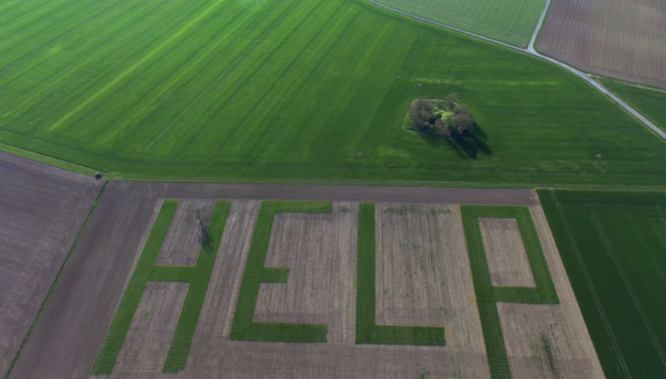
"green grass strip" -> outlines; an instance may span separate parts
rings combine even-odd
[[[291,323],[270,323],[253,321],[259,289],[261,283],[285,283],[288,275],[288,269],[282,268],[264,267],[265,261],[274,218],[277,213],[332,213],[332,202],[304,201],[264,201],[261,205],[255,228],[251,245],[246,264],[230,335],[231,340],[285,342],[298,342],[321,343],[326,342],[328,329],[327,325],[319,324]]]
[[[268,267],[264,267],[264,274],[262,278],[262,283],[286,283],[288,279],[289,270],[288,268]]]
[[[163,204],[157,219],[154,225],[113,320],[92,369],[93,375],[111,373],[123,344],[129,328],[140,301],[147,282],[152,281],[182,282],[190,284],[169,351],[163,367],[163,372],[170,373],[184,369],[194,333],[206,292],[231,203],[227,201],[216,202],[208,228],[207,236],[208,242],[202,246],[195,266],[156,266],[155,263],[168,229],[177,207],[178,200],[167,200]]]
[[[511,377],[510,369],[498,312],[496,302],[515,303],[544,304],[558,304],[559,300],[528,208],[512,206],[482,206],[462,205],[461,210],[477,300],[491,374],[492,378],[504,378]],[[489,267],[483,243],[479,222],[479,217],[498,218],[512,218],[516,219],[535,282],[536,287],[497,287],[492,284]]]
[[[399,326],[376,325],[376,297],[375,278],[376,274],[375,233],[375,204],[371,202],[364,202],[360,204],[358,234],[357,286],[356,311],[356,344],[363,344],[425,345],[434,346],[445,346],[445,330],[441,327]]]

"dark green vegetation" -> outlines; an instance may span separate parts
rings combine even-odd
[[[375,203],[360,203],[359,215],[357,273],[356,322],[356,344],[388,344],[411,345],[445,345],[445,332],[443,327],[402,326],[376,325],[376,290],[375,286],[376,276],[375,241]]]
[[[253,322],[253,318],[255,311],[256,303],[261,283],[286,283],[289,272],[287,268],[268,268],[264,266],[275,214],[280,213],[332,213],[332,202],[296,201],[263,201],[258,215],[242,281],[230,334],[231,340],[298,342],[326,342],[328,326],[321,324]]]
[[[153,281],[184,282],[190,284],[169,351],[163,367],[163,373],[176,372],[184,369],[199,316],[204,299],[231,203],[227,201],[216,202],[208,227],[210,243],[202,246],[195,266],[156,266],[155,262],[178,204],[178,200],[167,200],[163,204],[157,219],[154,225],[110,327],[105,340],[98,354],[92,370],[93,374],[111,373],[143,293],[146,282]]]
[[[559,300],[528,208],[524,207],[502,206],[478,206],[462,205],[461,208],[465,233],[470,260],[474,284],[491,374],[492,378],[500,378],[511,377],[511,373],[498,313],[496,303],[558,304]],[[496,287],[492,283],[479,223],[479,217],[510,218],[515,218],[517,222],[534,279],[536,287]]]
[[[607,78],[602,78],[602,83],[620,97],[638,110],[646,117],[662,129],[666,131],[666,90],[653,88],[634,84],[627,83]]]
[[[461,181],[487,185],[666,185],[666,149],[664,143],[588,85],[563,70],[525,55],[389,13],[360,0],[304,1],[230,1],[218,0],[157,2],[118,0],[103,2],[93,0],[27,1],[0,0],[0,143],[8,145],[127,177],[252,181],[382,182],[389,181]],[[452,91],[461,94],[487,138],[489,154],[470,155],[447,144],[400,128],[411,100],[421,96],[432,98]]]
[[[541,190],[539,194],[562,259],[606,376],[610,378],[666,378],[666,356],[663,351],[666,344],[666,303],[664,293],[666,286],[666,193],[617,193],[553,191]]]

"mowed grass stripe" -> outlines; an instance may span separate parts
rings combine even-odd
[[[268,119],[249,127],[258,129],[250,135],[259,137],[249,150],[239,152],[256,158],[253,159],[265,159],[272,155],[273,146],[290,145],[292,153],[298,154],[297,147],[287,141],[303,137],[308,131],[303,129],[307,124],[311,125],[321,119],[327,119],[326,108],[322,108],[316,119],[311,117],[312,105],[304,108],[303,104],[311,104],[311,99],[320,96],[321,91],[327,91],[340,78],[332,77],[323,80],[319,86],[302,86],[323,73],[327,73],[343,64],[341,61],[352,57],[361,62],[373,51],[372,47],[376,44],[378,36],[357,33],[359,25],[363,25],[369,21],[354,13],[348,24],[337,24],[335,29],[329,31],[327,37],[338,36],[330,47],[322,44],[317,44],[317,49],[310,54],[320,58],[317,65],[311,67],[307,76],[303,76],[301,70],[295,69],[284,81],[297,83],[302,88],[294,87],[292,95],[287,97],[280,93],[265,96],[270,99],[287,98],[282,102],[277,103],[286,110],[282,114],[289,116],[290,130],[278,130],[269,127]],[[226,143],[234,150],[233,146],[248,146],[247,142],[230,140]],[[335,57],[327,57],[322,52],[329,49],[335,49],[339,55]],[[277,109],[267,108],[263,105],[258,108],[267,113],[280,114]],[[337,102],[339,99],[333,97],[326,99],[330,103]],[[359,44],[367,45],[364,50],[359,48]],[[340,89],[347,92],[350,88],[342,87]],[[357,67],[362,67],[361,63]]]
[[[331,159],[338,159],[343,160],[345,154],[354,154],[358,151],[356,147],[364,135],[354,126],[364,122],[354,118],[360,115],[366,117],[365,122],[370,121],[369,115],[376,113],[383,97],[389,89],[392,82],[388,79],[393,77],[404,60],[409,47],[414,39],[414,35],[401,27],[395,27],[387,30],[378,41],[386,40],[383,46],[377,45],[376,49],[381,52],[375,57],[368,56],[367,60],[374,59],[373,63],[368,62],[368,69],[363,72],[352,71],[349,75],[355,75],[365,78],[347,91],[355,95],[348,98],[342,113],[331,113],[330,117],[338,127],[322,134],[314,133],[304,125],[302,137],[296,136],[291,145],[308,146],[315,146],[320,145],[325,147],[318,154]],[[331,149],[332,145],[337,145],[345,143],[349,146],[344,152]],[[383,86],[372,86],[373,81],[387,83]],[[343,137],[339,130],[345,130],[347,135]],[[385,80],[377,80],[378,76]]]
[[[128,84],[115,87],[105,94],[95,103],[90,105],[90,112],[95,112],[99,107],[103,107],[105,103],[119,97],[123,97],[123,104],[115,109],[103,113],[104,119],[113,124],[119,124],[118,128],[100,133],[83,134],[82,138],[89,138],[100,144],[104,145],[124,130],[123,121],[123,116],[131,112],[138,116],[135,112],[145,109],[150,109],[147,104],[143,103],[141,108],[135,108],[133,104],[140,103],[142,98],[159,98],[160,92],[165,91],[169,88],[161,88],[168,83],[183,82],[182,77],[192,70],[198,61],[193,57],[203,51],[215,41],[224,41],[223,35],[228,31],[222,28],[219,35],[214,34],[210,36],[205,34],[185,35],[172,48],[179,50],[179,54],[164,53],[155,57],[152,61],[135,70],[128,79]],[[230,7],[219,11],[219,15],[215,15],[203,21],[197,29],[201,31],[211,27],[215,27],[220,23],[233,26],[238,15],[244,10],[235,3]],[[70,124],[82,123],[85,115],[77,115],[70,120]],[[142,78],[137,84],[132,84],[131,78]],[[170,80],[173,76],[177,76],[174,80]],[[196,40],[197,36],[204,39]]]
[[[220,62],[210,58],[215,54],[219,54],[235,42],[241,28],[252,14],[241,9],[240,13],[230,13],[225,9],[224,13],[233,20],[229,23],[230,29],[222,29],[211,35],[207,43],[199,44],[197,51],[183,61],[177,68],[171,69],[169,74],[163,76],[164,80],[151,84],[154,86],[144,95],[149,98],[149,102],[144,104],[139,101],[135,101],[124,107],[115,114],[110,116],[120,127],[114,130],[109,130],[97,136],[96,141],[104,143],[108,143],[120,138],[131,146],[135,147],[141,142],[136,138],[136,134],[147,129],[132,127],[141,124],[142,120],[146,118],[152,119],[167,111],[164,106],[163,101],[176,93],[182,96],[202,76],[202,72],[210,71],[210,66],[218,66]],[[194,101],[207,93],[206,88],[194,97]],[[122,117],[126,114],[133,114],[132,118],[128,120]],[[208,83],[207,89],[212,88],[212,83]],[[170,103],[168,108],[174,108]],[[122,92],[121,88],[116,92]],[[125,142],[120,145],[125,146]]]
[[[282,17],[295,3],[286,1],[276,3],[279,7],[272,12],[270,17],[260,17],[250,20],[254,27],[247,31],[239,28],[238,33],[245,33],[245,37],[236,41],[235,37],[228,49],[218,50],[215,55],[210,58],[209,65],[202,68],[203,74],[194,77],[192,82],[186,84],[191,101],[185,102],[176,107],[160,108],[150,113],[155,129],[142,128],[140,134],[133,137],[136,142],[132,149],[139,150],[145,150],[160,140],[183,115],[194,108],[197,115],[202,112],[195,107],[200,107],[200,101],[210,100],[211,96],[206,96],[210,92],[221,87],[220,82],[229,77],[230,73],[255,47],[260,39],[270,31],[276,21]]]
[[[364,40],[364,48],[360,49],[353,43],[349,43],[352,47],[356,47],[355,59],[358,63],[349,74],[359,78],[367,78],[373,68],[372,64],[374,60],[383,58],[377,52],[381,47],[392,41],[389,34],[393,34],[396,30],[396,25],[386,24],[383,28],[378,30],[373,35],[360,35],[358,40]],[[305,119],[299,122],[289,133],[285,133],[279,136],[277,140],[282,144],[290,147],[294,153],[299,152],[297,148],[303,146],[303,144],[296,143],[308,135],[307,127],[313,121]],[[343,92],[348,94],[352,94],[357,92],[363,81],[347,81],[343,84],[337,84],[338,79],[332,75],[322,82],[323,86],[329,88],[338,85]],[[319,117],[332,120],[340,114],[329,108],[321,110]],[[330,99],[339,101],[340,109],[347,109],[352,96],[335,99]],[[283,156],[282,160],[287,160],[288,156]],[[356,22],[361,22],[357,18]]]
[[[137,21],[146,19],[146,14],[152,14],[159,5],[145,3],[148,8],[131,8],[130,16],[121,18],[112,12],[105,12],[112,24],[107,24],[103,26],[105,33],[118,31],[118,35],[108,34],[103,34],[104,39],[100,41],[90,37],[96,36],[93,32],[83,33],[79,38],[72,41],[67,40],[66,44],[57,44],[65,51],[54,54],[67,54],[68,58],[61,61],[68,66],[64,72],[61,67],[49,65],[49,61],[30,59],[24,64],[20,62],[13,62],[12,66],[20,66],[20,69],[7,76],[10,81],[5,84],[7,88],[11,88],[23,96],[16,97],[14,101],[22,101],[10,109],[9,114],[24,113],[30,112],[30,108],[50,100],[54,91],[61,91],[63,87],[80,88],[80,82],[88,75],[81,75],[81,70],[90,67],[91,63],[100,61],[100,48],[104,50],[116,50],[130,42],[136,33],[142,33],[146,24]],[[89,54],[86,59],[82,59],[74,53],[70,53],[70,49],[76,51],[85,51]],[[119,15],[129,9],[118,7]]]
[[[248,90],[247,86],[256,74],[260,74],[260,70],[267,64],[272,65],[271,57],[281,49],[284,45],[294,34],[303,23],[307,21],[307,16],[320,4],[306,2],[294,1],[293,6],[272,24],[271,33],[274,37],[262,38],[257,44],[243,59],[228,76],[230,83],[225,84],[225,79],[219,85],[225,85],[226,91],[221,92],[222,97],[218,98],[203,111],[204,114],[214,117],[230,103],[236,100],[235,98],[242,90]],[[191,124],[190,128],[182,130],[186,132],[179,136],[188,145],[192,144],[196,139],[202,137],[201,130],[208,125],[202,122],[203,118],[199,118],[199,122]],[[226,139],[233,130],[229,130],[225,135],[218,134],[217,138]],[[171,151],[176,158],[182,150]],[[254,90],[257,86],[250,86]]]
[[[291,60],[290,64],[285,68],[267,90],[265,95],[258,99],[253,106],[257,111],[257,122],[246,126],[252,133],[234,133],[233,137],[216,143],[217,148],[225,148],[234,156],[250,156],[255,158],[256,145],[263,140],[272,136],[276,128],[265,129],[272,122],[279,122],[286,115],[293,117],[292,107],[298,107],[301,103],[295,100],[302,94],[302,89],[317,73],[321,72],[320,67],[330,58],[320,52],[332,50],[344,37],[344,31],[352,24],[356,17],[342,17],[351,11],[340,6],[326,21],[310,42],[300,50],[296,59]],[[261,130],[261,134],[258,139],[255,134]],[[304,73],[307,67],[308,73]],[[316,47],[311,49],[310,45]]]
[[[138,100],[120,110],[116,116],[119,123],[125,114],[133,114],[132,118],[123,120],[118,129],[109,131],[98,136],[98,140],[109,142],[113,139],[120,142],[118,148],[136,149],[148,139],[154,138],[156,133],[149,126],[162,126],[161,133],[169,129],[170,125],[180,117],[174,111],[182,112],[180,106],[185,106],[185,110],[195,103],[211,89],[217,81],[223,77],[226,69],[221,72],[216,79],[211,79],[205,75],[226,64],[225,59],[234,56],[235,48],[243,34],[259,29],[260,22],[265,20],[260,14],[244,12],[242,17],[235,17],[229,26],[234,27],[230,30],[222,29],[218,35],[219,42],[195,59],[188,60],[189,64],[184,72],[177,73],[177,70],[173,70],[175,77],[165,86],[156,87],[153,91],[159,91],[159,95],[152,92],[145,95],[151,100],[147,105]],[[172,104],[168,102],[162,102],[175,95],[179,97],[192,96],[193,100],[179,104]],[[248,22],[256,27],[251,30],[246,30]],[[274,2],[270,4],[280,4],[280,2]],[[160,125],[161,121],[168,125]],[[202,91],[199,86],[205,86]]]
[[[23,7],[16,8],[17,13],[8,12],[3,14],[3,16],[0,20],[5,19],[9,19],[13,21],[6,24],[5,23],[3,28],[0,28],[0,35],[22,27],[27,24],[46,16],[47,15],[59,6],[63,5],[64,6],[70,5],[70,2],[66,0],[61,0],[57,1],[43,2],[48,5],[42,4],[37,6],[38,10],[35,10],[31,8]]]
[[[62,36],[76,30],[82,25],[90,21],[95,21],[97,17],[103,17],[107,11],[123,1],[121,0],[116,0],[105,4],[105,7],[95,6],[94,2],[69,2],[58,12],[46,14],[43,17],[47,20],[38,20],[12,32],[12,33],[20,37],[10,40],[15,43],[4,46],[8,54],[0,57],[0,65],[3,66],[10,62],[18,62],[29,57],[39,55],[44,47],[50,44]],[[17,60],[14,55],[20,55]],[[55,26],[49,23],[53,22]]]
[[[73,109],[51,126],[48,130],[52,130],[56,129],[74,115],[87,106],[124,79],[138,67],[151,59],[167,46],[172,43],[196,24],[226,0],[216,0],[194,18],[175,33],[170,36],[138,61],[126,69],[98,91],[96,92],[85,101]]]
[[[109,65],[101,65],[105,71],[103,75],[90,69],[90,64],[99,62],[104,60],[104,55],[99,56],[91,52],[88,58],[70,70],[65,75],[56,71],[51,74],[55,79],[51,86],[38,86],[43,89],[39,93],[45,96],[41,99],[33,99],[24,105],[26,109],[19,109],[24,113],[42,115],[50,119],[55,115],[49,112],[44,112],[43,109],[57,109],[62,114],[66,112],[68,108],[86,98],[89,92],[100,86],[107,78],[111,71],[116,71],[122,68]],[[142,17],[126,28],[121,25],[119,30],[127,30],[123,38],[122,34],[110,44],[104,45],[107,41],[100,41],[95,45],[104,46],[108,49],[119,49],[122,53],[117,55],[125,59],[130,60],[135,56],[143,53],[151,44],[160,39],[163,32],[183,18],[187,14],[181,11],[182,3],[177,7],[171,8],[167,6],[155,9],[151,8],[144,10]],[[174,24],[164,23],[162,28],[157,28],[149,21],[156,21],[164,17],[163,12],[168,12],[169,18]],[[65,91],[70,97],[52,97],[53,90]],[[41,117],[36,117],[35,128],[49,122]],[[143,43],[139,44],[136,40],[132,41],[136,34],[141,34]],[[99,31],[101,36],[108,36],[105,31]],[[42,81],[51,82],[50,78]],[[109,50],[101,50],[108,54]],[[141,20],[145,22],[136,22]]]
[[[267,87],[257,89],[259,93],[255,93],[251,91],[244,91],[237,101],[245,101],[252,104],[249,108],[258,110],[255,116],[256,122],[249,125],[239,124],[231,129],[230,133],[224,138],[217,141],[208,140],[209,145],[215,145],[215,149],[228,149],[233,150],[239,143],[233,142],[239,130],[244,127],[253,130],[257,128],[265,128],[271,119],[276,119],[279,115],[282,107],[285,107],[284,101],[277,100],[288,98],[285,92],[291,90],[297,91],[303,80],[307,81],[307,76],[302,75],[298,78],[289,78],[285,79],[285,75],[289,74],[294,64],[303,60],[303,54],[310,50],[311,46],[316,46],[316,50],[324,48],[326,42],[319,39],[322,33],[326,32],[328,37],[334,39],[336,34],[333,28],[329,28],[331,22],[338,20],[342,22],[350,20],[345,18],[337,18],[338,12],[342,7],[338,4],[328,2],[326,6],[335,7],[335,13],[320,13],[324,17],[304,26],[312,28],[303,30],[297,38],[303,38],[289,42],[294,43],[303,42],[302,47],[297,53],[291,54],[285,59],[287,49],[279,49],[274,52],[278,55],[274,57],[268,57],[268,61],[274,63],[261,74],[271,78]],[[221,118],[217,112],[212,117]],[[278,86],[278,94],[272,92]],[[241,133],[238,137],[243,138],[245,133]],[[317,65],[313,67],[315,73]],[[207,143],[203,139],[200,143]],[[266,136],[268,132],[261,135]]]
[[[11,66],[17,68],[11,71],[11,76],[0,78],[0,84],[7,86],[16,86],[17,90],[32,93],[33,89],[27,88],[27,83],[34,84],[48,80],[49,84],[53,82],[53,78],[59,78],[65,75],[61,67],[53,67],[48,60],[37,59],[42,55],[59,58],[66,55],[66,60],[58,60],[67,65],[69,70],[80,67],[89,62],[99,54],[100,50],[116,49],[118,42],[123,40],[123,35],[138,33],[139,28],[146,24],[135,22],[141,20],[145,22],[145,14],[154,14],[159,5],[152,3],[137,2],[114,6],[95,17],[89,18],[77,25],[76,29],[78,33],[63,33],[41,45],[37,46],[33,44],[27,54],[17,57],[7,53],[7,59],[11,59]],[[89,58],[82,59],[73,53],[78,51],[85,51],[91,54]],[[19,44],[26,46],[26,39],[21,38]],[[159,11],[163,11],[168,6],[162,6]],[[104,33],[100,34],[100,27],[103,28]],[[104,38],[100,41],[98,37]]]

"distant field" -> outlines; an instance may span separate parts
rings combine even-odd
[[[537,22],[546,2],[545,0],[513,0],[500,2],[491,0],[377,0],[379,3],[438,22],[519,46],[527,45],[535,29]]]
[[[527,186],[541,184],[666,185],[666,145],[591,87],[568,73],[531,57],[404,18],[364,2],[287,0],[281,1],[184,1],[154,2],[77,0],[16,2],[0,0],[0,142],[127,177],[221,181],[308,181],[317,182],[454,181],[493,185]],[[487,146],[472,146],[465,151],[401,128],[409,104],[416,96],[439,98],[455,90],[474,113]]]
[[[601,80],[605,86],[611,90],[631,105],[637,109],[662,129],[666,131],[666,90],[660,90],[655,88],[651,88],[643,86],[634,85],[610,79],[603,78]]]
[[[562,258],[605,373],[607,377],[661,378],[666,376],[666,304],[663,298],[666,281],[666,193],[592,193],[542,190],[539,194]]]
[[[573,65],[585,71],[635,82],[666,88],[666,48],[664,48],[666,39],[666,3],[662,0],[555,0],[552,4],[542,30],[537,49],[548,55]]]

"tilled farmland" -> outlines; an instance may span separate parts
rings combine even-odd
[[[0,152],[0,337],[0,378],[7,372],[44,300],[47,295],[88,215],[102,184],[89,177],[50,167]]]
[[[666,3],[661,0],[554,0],[545,22],[538,45],[541,52],[588,72],[619,78],[630,81],[666,88],[666,50],[664,43],[666,39]]]
[[[579,372],[592,377],[601,377],[598,362],[534,193],[528,190],[417,189],[410,193],[399,188],[326,186],[283,186],[122,182],[110,181],[10,376],[14,378],[31,377],[82,378],[104,373],[117,378],[157,377],[167,370],[176,378],[251,377],[490,377],[493,372],[485,345],[484,319],[479,317],[476,283],[473,278],[459,202],[507,205],[531,211],[559,298],[559,304],[498,304],[499,319],[505,332],[509,365],[514,376],[535,376],[548,369],[553,373]],[[497,222],[476,221],[490,225],[493,243],[516,247],[521,231],[501,219]],[[362,223],[373,222],[374,268],[360,262],[360,240],[367,241],[368,229],[359,229]],[[374,343],[359,338],[360,306],[371,307]],[[204,288],[187,273],[210,268],[210,279]],[[356,285],[370,274],[376,292],[360,295]],[[489,262],[520,258],[488,248]],[[426,332],[444,334],[433,342],[422,343],[420,335]],[[373,210],[374,218],[361,220],[360,205]],[[324,331],[322,341],[302,330]],[[241,303],[253,307],[248,320]],[[135,287],[139,276],[147,280],[145,287]],[[505,275],[526,276],[499,268]],[[128,307],[130,294],[137,303]],[[522,263],[518,271],[532,268]]]

